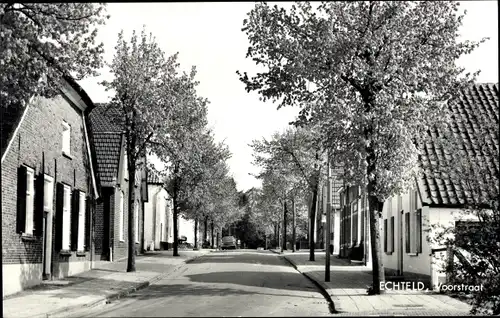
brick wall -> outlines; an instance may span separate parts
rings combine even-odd
[[[102,201],[98,204],[96,204],[96,208],[94,234],[94,239],[96,258],[102,260],[109,260],[109,250],[111,234],[109,228],[112,215],[112,202],[114,194],[114,188],[103,187],[101,191],[102,197]]]
[[[54,195],[53,210],[55,213],[55,186],[59,181],[70,185],[72,189],[79,189],[87,194],[90,190],[89,166],[86,142],[83,132],[83,125],[82,112],[68,103],[62,96],[49,99],[39,97],[34,99],[2,164],[2,264],[38,263],[42,262],[42,237],[36,237],[31,241],[26,241],[22,239],[20,234],[16,233],[17,211],[17,168],[23,164],[33,168],[36,176],[42,171],[42,156],[44,156],[45,163],[44,172],[54,178]],[[71,158],[62,155],[62,124],[63,120],[71,125]],[[60,256],[58,252],[53,253],[53,272],[58,272],[58,263],[77,261],[89,259],[89,253],[85,253],[85,256],[77,256],[74,252],[69,256]],[[53,222],[54,226],[52,234],[55,243],[55,218]]]

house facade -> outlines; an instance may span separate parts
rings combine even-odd
[[[172,200],[164,187],[164,184],[157,175],[152,172],[148,172],[147,182],[148,192],[148,200],[145,204],[144,213],[144,245],[147,250],[166,250],[172,248],[173,240],[173,221]]]
[[[12,294],[34,285],[40,284],[44,280],[61,278],[79,273],[90,269],[93,261],[92,230],[94,226],[95,201],[100,197],[99,176],[95,173],[96,161],[94,146],[88,133],[89,121],[88,113],[95,107],[90,98],[73,79],[65,77],[60,94],[52,98],[33,97],[25,108],[2,109],[2,160],[2,244],[3,296]]]
[[[433,236],[432,225],[454,225],[460,212],[470,201],[471,197],[458,180],[454,180],[442,169],[453,163],[453,156],[438,145],[443,132],[431,130],[420,148],[421,152],[418,162],[422,174],[406,192],[389,198],[384,202],[380,224],[382,259],[387,276],[399,276],[405,279],[422,281],[432,287],[445,280],[445,274],[440,272],[443,263],[438,259],[446,254],[446,249],[428,240]],[[476,157],[498,172],[498,132],[485,130],[484,127],[498,127],[499,92],[497,84],[475,84],[460,92],[459,98],[449,103],[452,114],[451,132],[458,138],[456,153],[463,157]],[[359,187],[343,187],[341,192],[343,208],[341,215],[340,248],[342,257],[352,256],[353,250],[360,244],[364,246],[364,259],[370,260],[369,226],[367,197]],[[480,139],[487,140],[480,148],[476,141]]]
[[[127,153],[125,145],[125,138],[121,124],[116,118],[123,118],[118,110],[111,108],[106,104],[97,104],[95,108],[90,114],[92,135],[94,140],[97,156],[97,170],[101,181],[102,191],[102,201],[96,205],[96,220],[98,225],[95,230],[95,249],[96,257],[102,261],[116,261],[126,258],[128,254],[129,226],[129,193],[130,177],[127,165]],[[145,176],[144,168],[136,171],[133,181],[135,202],[134,206],[135,234],[134,240],[136,244],[136,254],[144,251],[143,228],[144,212],[144,204],[147,199],[147,190],[143,181]]]

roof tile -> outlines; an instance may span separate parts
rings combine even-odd
[[[499,164],[498,159],[498,132],[499,118],[499,97],[498,84],[475,84],[460,92],[458,100],[449,104],[452,115],[452,123],[450,129],[460,142],[459,149],[460,156],[487,163],[490,168],[491,173],[498,173]],[[442,168],[448,166],[448,162],[453,162],[453,158],[458,154],[450,154],[448,150],[438,146],[437,139],[444,134],[431,130],[427,139],[421,147],[422,153],[419,157],[419,163],[424,172],[423,190],[431,200],[431,204],[439,205],[458,204],[471,203],[471,193],[465,190],[462,182],[445,173]],[[478,145],[478,138],[485,139],[487,145]]]

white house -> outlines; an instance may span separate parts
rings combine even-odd
[[[171,248],[173,241],[173,226],[172,201],[159,178],[154,173],[148,173],[148,200],[145,204],[144,211],[144,245],[146,250],[161,250]]]
[[[457,180],[452,180],[448,174],[442,172],[442,168],[450,165],[446,162],[453,162],[453,157],[438,146],[437,142],[442,134],[430,131],[426,143],[422,145],[418,164],[423,174],[406,193],[391,197],[384,202],[380,223],[381,229],[382,259],[386,272],[386,276],[402,276],[406,280],[416,279],[435,287],[437,283],[445,280],[445,274],[440,273],[443,264],[438,255],[446,256],[446,249],[428,241],[431,225],[447,225],[454,224],[460,212],[471,199],[470,195]],[[498,111],[499,107],[498,96],[498,84],[475,84],[460,92],[460,97],[449,104],[452,115],[452,132],[460,141],[456,154],[466,157],[474,156],[487,164],[498,172]],[[371,266],[370,240],[367,196],[362,189],[356,186],[341,188],[340,230],[334,230],[334,242],[339,242],[339,256],[364,261],[367,266]],[[477,143],[477,139],[484,139],[485,143],[480,147]]]
[[[144,245],[146,250],[164,250],[172,248],[173,242],[173,204],[172,199],[164,187],[163,183],[158,176],[152,172],[148,172],[148,200],[145,204],[144,211]],[[180,215],[178,216],[178,233],[179,237],[185,236],[188,243],[194,244],[194,220],[189,220]]]

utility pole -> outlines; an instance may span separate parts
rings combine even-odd
[[[330,282],[330,241],[331,231],[330,226],[331,220],[332,200],[332,195],[331,191],[332,187],[330,160],[329,151],[326,159],[328,160],[327,165],[327,179],[328,177],[327,184],[327,200],[326,223],[326,244],[325,249],[326,253],[325,264],[325,282]]]

